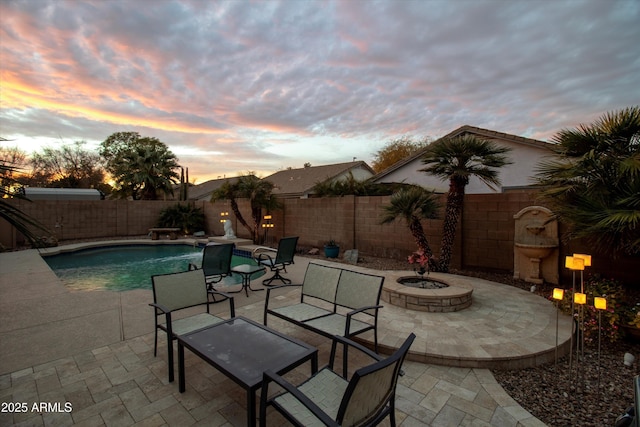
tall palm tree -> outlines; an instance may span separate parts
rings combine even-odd
[[[435,219],[439,210],[439,206],[435,198],[432,193],[419,186],[409,186],[411,187],[401,189],[390,196],[390,205],[384,206],[381,221],[382,224],[387,224],[399,219],[404,219],[407,224],[414,239],[420,251],[430,258],[432,257],[432,252],[423,228],[421,221],[423,219]]]
[[[421,162],[427,166],[420,170],[449,181],[449,190],[447,196],[438,270],[448,272],[459,218],[463,208],[465,189],[471,177],[475,176],[491,188],[500,183],[497,169],[510,163],[505,154],[511,150],[505,147],[500,147],[489,141],[478,138],[472,135],[464,135],[453,138],[443,138],[431,144],[426,149]]]
[[[636,106],[607,113],[590,125],[581,125],[577,128],[562,130],[552,138],[556,144],[555,157],[539,164],[537,178],[539,184],[547,186],[541,195],[560,220],[568,226],[567,238],[585,238],[596,247],[617,254],[640,254],[640,107]]]

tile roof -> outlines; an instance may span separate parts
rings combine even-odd
[[[358,168],[363,168],[373,175],[374,171],[363,161],[355,161],[351,162],[334,164],[319,166],[311,166],[303,168],[282,170],[264,178],[262,178],[273,183],[275,187],[273,193],[279,195],[301,196],[309,193],[316,184],[336,177]]]

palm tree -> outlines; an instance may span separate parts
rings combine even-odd
[[[640,254],[640,107],[636,106],[613,112],[607,113],[590,125],[581,125],[577,128],[561,130],[553,139],[556,144],[555,157],[539,164],[537,179],[539,184],[546,186],[541,195],[560,220],[569,227],[565,238],[584,238],[598,248],[617,254]]]
[[[416,243],[420,252],[421,251],[431,259],[432,253],[421,222],[422,219],[435,219],[439,210],[439,206],[435,198],[432,193],[419,186],[409,186],[411,187],[401,189],[390,196],[390,205],[383,207],[383,214],[381,218],[381,224],[387,224],[399,219],[405,220]]]
[[[448,272],[459,218],[463,208],[465,189],[471,177],[475,176],[491,188],[500,183],[497,169],[510,163],[505,155],[511,149],[504,147],[500,147],[489,141],[478,138],[472,135],[464,135],[459,137],[449,138],[443,138],[431,144],[426,149],[421,162],[427,166],[420,170],[449,181],[449,188],[446,205],[438,269],[443,272]]]
[[[239,196],[250,199],[251,213],[253,223],[252,234],[254,242],[261,243],[260,228],[262,220],[262,212],[263,208],[269,212],[272,210],[281,208],[281,204],[272,193],[274,186],[272,182],[260,179],[254,175],[251,174],[239,177],[237,183]]]
[[[3,163],[0,166],[0,176],[1,180],[0,191],[0,218],[4,219],[18,231],[23,234],[30,243],[35,246],[40,244],[39,240],[40,236],[34,231],[39,230],[47,236],[51,236],[50,232],[47,228],[34,218],[8,203],[6,198],[17,198],[29,201],[22,193],[12,191],[11,187],[18,182],[11,175],[17,171],[17,168]],[[5,140],[1,137],[0,140]]]
[[[243,217],[238,207],[237,199],[240,198],[237,182],[233,182],[226,180],[221,186],[212,193],[211,202],[215,202],[219,200],[229,200],[232,212],[238,221],[248,230],[252,233],[252,229]]]
[[[233,212],[238,221],[250,232],[253,237],[254,242],[260,243],[260,227],[262,219],[262,210],[265,209],[269,212],[273,210],[281,208],[281,204],[272,193],[274,184],[269,181],[265,181],[260,179],[253,174],[249,174],[238,178],[235,182],[225,181],[225,183],[212,194],[211,202],[219,200],[229,200]],[[251,208],[251,215],[253,224],[249,225],[240,212],[237,201],[238,198],[245,198],[249,199]]]

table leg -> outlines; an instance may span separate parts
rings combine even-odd
[[[184,347],[182,343],[178,340],[178,354],[179,376],[179,389],[180,393],[184,393],[186,388],[185,385],[185,374],[184,351]]]
[[[318,371],[318,354],[317,350],[316,350],[311,359],[311,374],[313,375],[317,373]]]
[[[256,412],[255,408],[256,396],[256,391],[249,389],[247,392],[247,426],[256,426]]]

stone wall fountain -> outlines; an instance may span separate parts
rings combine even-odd
[[[550,210],[541,206],[530,206],[523,209],[514,216],[515,222],[514,247],[514,278],[518,278],[534,284],[540,284],[544,281],[553,284],[558,284],[559,279],[558,274],[558,225]]]

